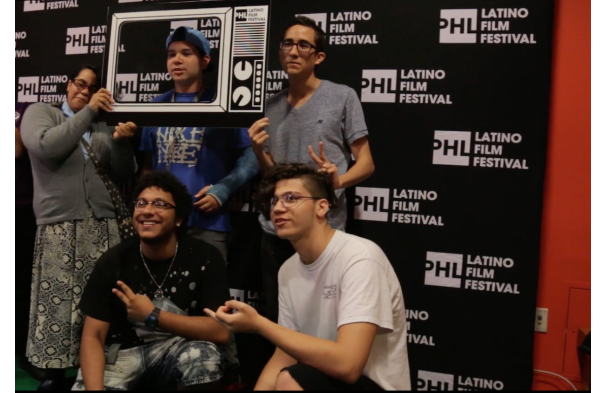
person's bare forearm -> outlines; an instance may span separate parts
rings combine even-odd
[[[264,151],[254,151],[258,161],[260,170],[263,174],[267,174],[271,169],[274,165],[273,159],[272,158],[270,154]]]
[[[230,332],[210,317],[193,317],[180,315],[164,311],[161,311],[159,317],[159,327],[163,330],[178,336],[194,340],[209,341],[218,344],[229,344]]]
[[[15,126],[15,157],[18,158],[22,155],[24,150],[25,150],[21,137],[19,129]]]
[[[315,337],[291,330],[272,322],[265,318],[261,317],[258,327],[257,333],[269,340],[286,354],[299,362],[315,368],[327,375],[340,380],[351,383],[355,382],[359,376],[353,374],[354,365],[352,357],[347,349],[336,342]]]
[[[277,377],[281,370],[286,367],[296,364],[296,360],[286,354],[277,347],[274,354],[264,368],[256,383],[254,390],[261,391],[268,391],[275,390]]]
[[[103,342],[97,337],[83,335],[81,340],[80,359],[82,374],[86,390],[104,390],[104,374],[106,363],[105,359],[104,346]]]
[[[371,176],[374,172],[374,164],[371,158],[365,158],[357,162],[345,173],[339,177],[340,188],[346,188],[357,184],[361,182]]]

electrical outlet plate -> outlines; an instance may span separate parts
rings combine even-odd
[[[535,321],[535,332],[541,332],[545,333],[547,332],[548,320],[548,309],[546,308],[537,308],[536,310]]]

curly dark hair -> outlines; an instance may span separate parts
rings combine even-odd
[[[131,203],[131,214],[134,214],[134,203],[145,189],[155,187],[171,194],[175,202],[175,206],[176,218],[182,218],[183,224],[178,230],[185,230],[187,221],[192,211],[192,198],[187,189],[175,176],[168,172],[159,171],[149,173],[141,177],[136,184],[132,194]]]
[[[275,185],[278,181],[288,179],[301,179],[305,188],[309,191],[311,195],[328,201],[331,209],[334,209],[337,205],[337,199],[334,191],[334,187],[330,176],[324,173],[320,173],[315,169],[305,164],[299,163],[292,163],[290,164],[277,164],[265,175],[260,184],[255,197],[255,206],[268,220],[271,208],[270,200],[274,195],[275,189]]]
[[[284,29],[282,33],[281,39],[283,40],[287,30],[292,27],[296,25],[300,25],[312,28],[315,33],[315,41],[314,45],[316,48],[317,52],[324,52],[324,44],[326,35],[324,31],[319,27],[313,19],[303,16],[296,16]]]

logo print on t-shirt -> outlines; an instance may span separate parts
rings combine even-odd
[[[333,285],[325,286],[324,289],[323,295],[323,299],[332,299],[336,297],[337,291],[337,285],[335,284]]]
[[[159,164],[168,164],[170,160],[170,164],[186,164],[190,167],[195,167],[197,163],[197,156],[201,148],[204,134],[205,128],[195,128],[163,127],[158,129],[156,142],[157,146]],[[170,146],[174,143],[174,146]]]

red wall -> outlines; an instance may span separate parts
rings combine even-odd
[[[591,76],[591,9],[590,0],[555,0],[555,6],[552,89],[543,218],[541,253],[537,307],[549,308],[548,333],[535,333],[534,368],[561,374],[575,382],[580,381],[580,377],[576,347],[576,333],[578,328],[590,327],[591,241],[590,237],[591,211],[590,207],[591,171],[590,152],[591,137],[590,106]],[[532,390],[570,390],[570,385],[556,377],[536,373]]]

